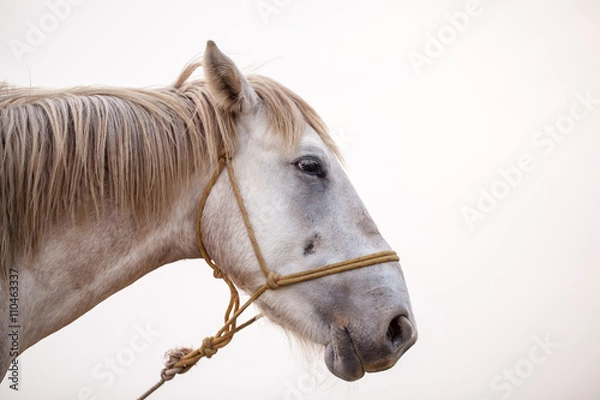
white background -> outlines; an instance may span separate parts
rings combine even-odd
[[[466,1],[318,1],[314,0],[150,1],[85,0],[77,6],[18,61],[9,43],[27,42],[28,21],[38,27],[52,10],[43,0],[0,1],[0,79],[19,85],[62,87],[89,84],[129,86],[165,85],[173,81],[185,63],[203,52],[205,41],[212,38],[242,68],[275,78],[300,94],[318,110],[341,141],[349,175],[385,236],[400,255],[418,321],[420,339],[392,370],[372,375],[350,385],[322,373],[323,360],[306,361],[296,345],[274,326],[264,321],[242,333],[212,360],[202,360],[194,370],[167,383],[152,399],[405,399],[409,400],[596,399],[600,396],[600,297],[597,292],[600,261],[600,104],[594,104],[550,152],[531,141],[544,126],[566,121],[578,94],[600,100],[600,3],[592,1],[549,1],[483,0],[464,31],[447,37],[442,53],[417,70],[409,60],[409,54],[425,54],[429,35],[452,34],[447,16],[465,9]],[[105,301],[83,317],[33,347],[22,356],[20,392],[9,390],[6,380],[0,386],[1,399],[77,399],[81,398],[112,399],[134,398],[157,380],[163,351],[176,345],[196,345],[218,329],[227,292],[200,261],[188,261],[166,266]],[[93,374],[104,370],[105,359],[134,354],[128,349],[138,327],[148,326],[157,334],[110,382]],[[487,192],[509,187],[494,208],[470,227],[460,210],[477,206],[481,189]],[[535,163],[512,188],[503,183],[499,170],[513,167],[524,154]],[[535,347],[537,338],[561,345],[544,356]],[[270,4],[278,11],[262,16],[256,7]],[[513,385],[503,375],[516,369]]]

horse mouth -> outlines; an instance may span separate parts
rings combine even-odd
[[[332,341],[326,345],[325,352],[325,362],[330,372],[339,378],[348,381],[354,381],[363,377],[365,373],[360,358],[347,328],[343,327],[332,334],[334,337]]]
[[[416,330],[414,330],[414,324],[407,317],[401,317],[401,323],[406,327],[412,328],[403,339],[402,344],[391,348],[387,345],[376,344],[368,345],[360,345],[362,342],[356,340],[350,329],[346,326],[339,326],[331,329],[331,339],[325,348],[325,352],[324,356],[326,365],[332,374],[341,379],[347,381],[355,381],[363,377],[366,372],[377,372],[386,370],[394,366],[401,356],[416,342],[417,338]]]

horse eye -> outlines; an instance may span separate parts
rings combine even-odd
[[[308,175],[312,175],[317,176],[320,178],[325,178],[325,173],[319,161],[315,159],[311,159],[307,158],[308,159],[303,159],[296,162],[295,164],[298,169],[304,173]]]

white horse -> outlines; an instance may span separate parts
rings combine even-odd
[[[159,89],[76,88],[64,91],[0,87],[0,330],[0,370],[8,371],[18,354],[92,309],[95,305],[155,269],[176,260],[201,257],[196,241],[195,218],[197,205],[223,151],[234,155],[231,162],[266,265],[281,275],[304,271],[320,266],[390,249],[340,166],[338,152],[322,121],[310,106],[290,90],[263,76],[244,76],[233,63],[209,41],[202,63],[190,64],[172,86]],[[287,330],[325,349],[325,363],[334,375],[352,382],[366,373],[390,368],[418,338],[404,277],[398,262],[386,262],[266,292],[256,303],[264,315]],[[264,273],[259,268],[229,181],[221,173],[208,198],[201,221],[202,240],[209,254],[238,287],[251,294],[264,283]],[[190,75],[202,64],[205,80],[190,80]]]

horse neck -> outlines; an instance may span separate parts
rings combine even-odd
[[[49,230],[44,239],[38,256],[33,264],[20,267],[20,292],[29,294],[23,300],[24,336],[22,342],[22,350],[71,322],[111,295],[131,284],[138,279],[162,265],[185,258],[196,258],[200,256],[195,242],[195,219],[196,205],[206,179],[197,178],[198,183],[190,183],[180,190],[166,216],[148,226],[138,226],[133,219],[109,211],[93,223],[75,224]]]

